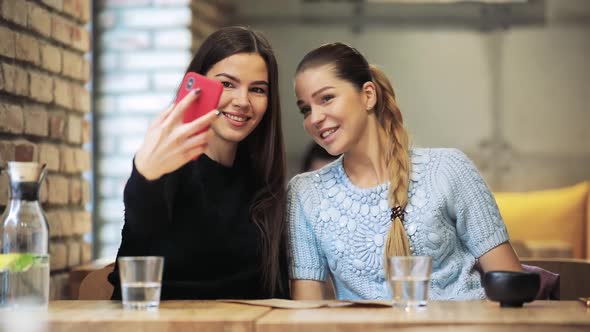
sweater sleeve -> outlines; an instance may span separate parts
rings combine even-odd
[[[162,177],[153,181],[148,180],[138,172],[133,161],[132,171],[124,190],[125,222],[121,233],[122,237],[117,257],[128,256],[137,256],[148,255],[150,252],[149,245],[151,237],[157,234],[158,230],[165,226],[168,222],[170,214],[168,205],[165,198],[166,183],[168,175]],[[116,262],[113,270],[108,276],[108,280],[114,287],[111,300],[121,300],[121,288],[119,276],[118,262]]]
[[[169,223],[170,217],[170,207],[168,204],[166,196],[167,183],[173,173],[165,175],[158,179],[152,181],[145,178],[136,168],[134,161],[131,174],[126,184],[124,191],[125,221],[125,226],[130,233],[143,236],[149,236],[158,232],[163,227]]]
[[[457,233],[463,244],[474,256],[478,258],[495,247],[509,240],[507,230],[492,193],[474,165],[463,152],[455,149],[445,150],[446,153],[441,156],[438,181],[442,182],[441,187],[445,191],[447,212],[451,219],[455,221]]]
[[[327,261],[319,243],[316,232],[311,223],[309,212],[313,207],[313,193],[309,192],[314,188],[308,188],[311,184],[305,182],[305,178],[297,176],[289,182],[287,197],[287,222],[289,243],[290,261],[290,266],[289,270],[291,279],[297,279],[326,281],[328,272]]]

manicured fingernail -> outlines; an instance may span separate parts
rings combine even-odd
[[[216,116],[218,116],[222,113],[218,110],[216,110],[215,113]]]
[[[197,95],[202,91],[200,90],[202,89],[198,88],[194,90],[195,95]]]

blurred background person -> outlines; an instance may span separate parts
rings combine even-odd
[[[308,146],[303,157],[303,160],[301,168],[301,172],[307,172],[316,170],[321,168],[338,158],[340,156],[334,156],[328,153],[326,150],[316,143],[312,141]]]

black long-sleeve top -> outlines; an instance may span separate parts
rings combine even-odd
[[[151,182],[141,175],[134,166],[124,191],[125,219],[118,256],[164,256],[164,266],[161,299],[250,299],[275,297],[288,298],[288,279],[285,252],[281,253],[281,290],[271,294],[262,286],[261,257],[262,236],[257,226],[251,222],[249,214],[255,187],[252,175],[246,163],[237,160],[232,167],[225,167],[203,154],[199,159],[188,163],[179,169]],[[120,284],[117,265],[108,279],[115,286],[112,299],[120,299]]]

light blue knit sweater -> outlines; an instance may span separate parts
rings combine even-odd
[[[376,299],[391,298],[383,269],[384,243],[390,228],[390,208],[387,202],[389,183],[366,189],[357,187],[351,183],[344,170],[341,158],[319,170],[295,176],[289,183],[287,206],[290,253],[290,275],[292,279],[300,279],[326,281],[329,272],[334,282],[337,299]],[[483,299],[485,295],[480,280],[480,274],[473,269],[477,258],[498,245],[508,241],[508,234],[492,194],[472,163],[461,151],[453,149],[414,149],[411,154],[412,170],[404,226],[408,234],[412,254],[433,257],[433,270],[429,295],[429,299]]]

